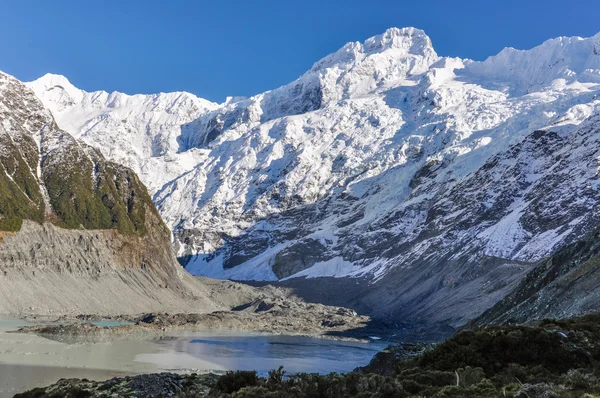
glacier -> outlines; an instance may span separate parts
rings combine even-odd
[[[534,263],[590,230],[596,221],[594,210],[599,196],[597,181],[600,155],[594,145],[584,157],[575,137],[597,131],[600,108],[600,33],[591,38],[565,37],[551,39],[528,51],[508,48],[482,62],[437,55],[427,34],[416,28],[392,28],[361,43],[350,43],[314,64],[312,68],[290,84],[247,98],[231,98],[219,105],[186,93],[143,95],[83,91],[74,87],[65,77],[50,74],[27,84],[51,111],[60,127],[102,152],[107,157],[131,167],[147,185],[164,220],[172,230],[174,247],[182,263],[194,274],[218,278],[309,284],[316,290],[327,289],[330,283],[360,286],[331,300],[354,304],[377,315],[424,316],[458,325],[471,315],[456,306],[466,300],[476,300],[471,312],[482,312],[505,294]],[[574,156],[578,160],[565,164],[564,156]]]

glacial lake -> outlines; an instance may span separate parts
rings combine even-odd
[[[119,338],[112,340],[93,341],[85,340],[58,341],[29,334],[7,332],[29,323],[14,319],[0,318],[0,397],[11,397],[16,393],[32,388],[51,384],[62,378],[84,378],[100,380],[118,376],[165,371],[188,373],[193,372],[237,370],[256,370],[263,375],[282,364],[289,373],[306,372],[348,372],[359,366],[366,365],[377,352],[386,347],[388,343],[378,340],[368,343],[363,343],[294,336],[276,336],[241,333],[220,334],[195,332],[149,338]]]

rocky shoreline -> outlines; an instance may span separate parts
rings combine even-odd
[[[61,379],[56,384],[43,388],[36,388],[20,394],[16,394],[15,397],[26,398],[51,396],[53,397],[154,397],[199,396],[207,396],[215,385],[219,376],[211,373],[200,375],[196,374],[188,375],[183,375],[171,373],[157,373],[144,375],[120,377],[102,381],[94,381],[83,379]]]
[[[321,305],[294,300],[278,299],[259,299],[237,307],[231,310],[197,314],[183,313],[172,314],[164,313],[151,313],[134,316],[130,315],[103,317],[92,315],[82,315],[75,317],[60,317],[51,322],[41,322],[37,325],[20,327],[16,332],[25,333],[33,333],[57,340],[74,338],[95,339],[140,336],[192,331],[213,332],[233,331],[272,334],[298,335],[351,340],[366,340],[373,329],[369,329],[370,318],[345,308]],[[99,320],[114,322],[114,326],[105,326],[92,323]],[[32,321],[41,321],[28,317]]]
[[[407,344],[390,347],[376,355],[369,365],[345,374],[299,374],[287,375],[282,368],[270,370],[267,377],[261,377],[254,371],[227,372],[221,375],[209,374],[194,374],[180,375],[169,373],[159,373],[117,378],[97,382],[80,379],[64,379],[48,387],[34,389],[16,396],[17,398],[44,397],[122,397],[273,397],[277,398],[340,397],[397,397],[401,398],[430,397],[444,398],[455,397],[490,398],[506,397],[519,398],[591,398],[600,395],[600,315],[590,315],[579,318],[542,321],[535,325],[513,325],[489,326],[475,330],[463,330],[441,343],[434,345]]]

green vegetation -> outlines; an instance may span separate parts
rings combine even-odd
[[[102,229],[116,229],[123,234],[137,234],[142,235],[146,233],[145,219],[146,205],[152,206],[150,197],[136,175],[130,170],[99,159],[92,160],[86,157],[82,158],[81,152],[73,148],[62,153],[60,163],[45,168],[45,162],[51,162],[52,158],[43,161],[43,178],[48,191],[51,205],[59,220],[57,224],[62,227],[69,228]]]
[[[218,380],[216,385],[209,393],[208,397],[256,398],[263,397],[278,398],[301,397],[311,398],[378,397],[401,397],[406,396],[399,380],[374,374],[365,375],[354,373],[343,375],[332,373],[328,375],[310,374],[296,374],[284,379],[282,368],[270,372],[269,378],[259,378],[255,372],[242,371],[234,372],[229,372]]]
[[[156,211],[145,188],[133,171],[105,160],[93,149],[85,150],[73,140],[66,137],[62,148],[45,156],[41,163],[43,183],[47,190],[52,212],[46,217],[43,196],[36,176],[39,159],[37,145],[30,137],[23,135],[17,144],[8,134],[1,134],[0,139],[0,192],[0,231],[19,231],[25,218],[39,223],[50,221],[63,228],[114,229],[125,235],[144,235],[146,231],[146,211]]]
[[[32,173],[30,165],[37,165],[37,149],[34,155],[32,150],[22,152],[18,150],[12,139],[7,134],[0,135],[0,148],[6,148],[0,152],[0,231],[18,231],[21,227],[23,219],[29,219],[40,222],[44,219],[44,203],[37,180]],[[36,145],[34,141],[29,142],[24,138],[21,147],[28,148]]]

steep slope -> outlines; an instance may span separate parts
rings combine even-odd
[[[196,311],[205,311],[217,308],[207,297],[201,286],[178,267],[169,242],[169,230],[162,221],[145,188],[133,171],[103,158],[99,151],[76,140],[69,134],[59,129],[49,111],[44,108],[33,92],[11,76],[0,73],[0,228],[1,312],[58,313],[133,313],[163,309],[173,310],[196,307]]]
[[[150,95],[130,95],[100,91],[90,93],[77,89],[63,76],[48,74],[36,81],[28,84],[52,113],[60,127],[71,133],[77,138],[100,150],[106,157],[118,163],[127,165],[140,175],[150,190],[156,189],[192,167],[184,158],[170,158],[169,156],[179,151],[178,137],[181,133],[181,126],[196,119],[202,114],[217,107],[217,105],[184,92]],[[152,158],[163,156],[163,162],[153,162]]]
[[[476,327],[491,324],[514,323],[525,323],[541,319],[562,318],[596,312],[600,303],[599,265],[600,257],[600,246],[597,232],[586,239],[562,248],[557,253],[542,261],[524,277],[520,283],[501,300],[474,320],[470,322],[469,326]]]
[[[178,255],[192,273],[222,278],[272,280],[284,280],[306,295],[322,301],[349,304],[385,319],[459,325],[484,311],[509,292],[536,262],[590,230],[595,221],[593,210],[597,195],[594,172],[585,156],[565,165],[575,127],[600,110],[600,34],[592,38],[557,38],[528,51],[507,49],[483,62],[437,56],[426,33],[414,28],[391,29],[362,43],[351,43],[315,64],[308,72],[290,84],[247,99],[227,103],[202,113],[197,119],[181,126],[170,154],[149,158],[163,170],[173,163],[190,165],[170,182],[160,174],[152,188],[154,202],[173,232]],[[84,105],[75,102],[64,115],[75,120]],[[31,85],[46,103],[54,102],[35,81]],[[111,141],[88,142],[110,151]],[[141,173],[144,181],[154,177]]]
[[[537,319],[570,317],[596,311],[600,302],[600,278],[598,265],[600,250],[598,230],[598,186],[600,179],[598,164],[600,157],[600,114],[596,114],[559,142],[559,146],[547,148],[549,158],[554,159],[554,163],[540,173],[537,179],[545,184],[536,190],[538,196],[529,202],[535,209],[535,216],[538,223],[553,223],[557,228],[551,239],[570,243],[537,264],[509,294],[474,321],[474,325],[508,322],[525,322]]]
[[[265,272],[228,271],[232,266],[249,260],[269,247],[301,238],[335,241],[339,236],[338,223],[352,228],[379,222],[400,205],[418,206],[434,193],[477,169],[485,160],[539,128],[558,122],[579,123],[595,109],[599,59],[594,53],[592,40],[567,39],[549,42],[527,54],[529,58],[541,59],[540,52],[546,54],[541,70],[529,69],[519,80],[483,80],[481,71],[488,69],[499,75],[506,66],[503,56],[480,63],[437,57],[425,33],[412,29],[389,31],[362,44],[351,44],[319,63],[294,83],[210,113],[197,121],[194,145],[204,147],[202,137],[215,138],[208,144],[206,160],[200,159],[197,167],[163,188],[154,198],[161,212],[182,243],[179,255],[192,254],[198,249],[223,258],[206,266],[201,258],[190,269],[226,277],[272,279],[286,275],[269,272],[268,257],[272,262],[281,247],[262,257]],[[324,222],[312,226],[307,234],[280,239],[267,237],[272,230],[281,231],[283,225],[265,225],[264,219],[291,209],[300,211],[303,206],[325,201],[346,209],[346,200],[329,201],[334,196],[360,198],[355,209],[348,218],[326,211]],[[246,243],[237,250],[227,243],[233,237],[245,235],[249,229],[262,229],[262,244]],[[546,68],[557,60],[565,59],[563,52],[574,52],[587,55],[574,72],[569,64]],[[527,94],[522,91],[523,80],[541,76],[549,82],[541,90]],[[419,175],[431,169],[436,173],[431,184],[420,185]],[[397,228],[408,234],[419,221],[407,219]],[[309,261],[303,268],[316,263]]]
[[[549,317],[565,317],[583,314],[592,310],[597,302],[596,290],[600,287],[600,278],[595,277],[594,263],[588,263],[586,277],[580,278],[585,267],[566,276],[531,298],[526,294],[527,303],[522,304],[514,298],[523,295],[523,285],[536,290],[546,287],[548,274],[554,279],[568,272],[582,262],[568,245],[592,233],[600,221],[598,217],[598,160],[600,156],[600,115],[596,114],[578,127],[559,134],[552,131],[536,131],[508,150],[491,158],[478,170],[447,191],[436,195],[416,238],[408,245],[398,236],[397,243],[380,247],[381,257],[390,256],[391,262],[400,260],[399,265],[361,292],[360,304],[369,306],[374,312],[404,320],[422,317],[456,325],[466,321],[508,293],[525,272],[529,272],[518,288],[498,304],[509,317],[514,313],[521,314],[521,320]],[[538,260],[539,253],[552,253],[566,244],[565,249],[532,270],[532,262]],[[409,215],[401,213],[396,215],[399,220]]]

